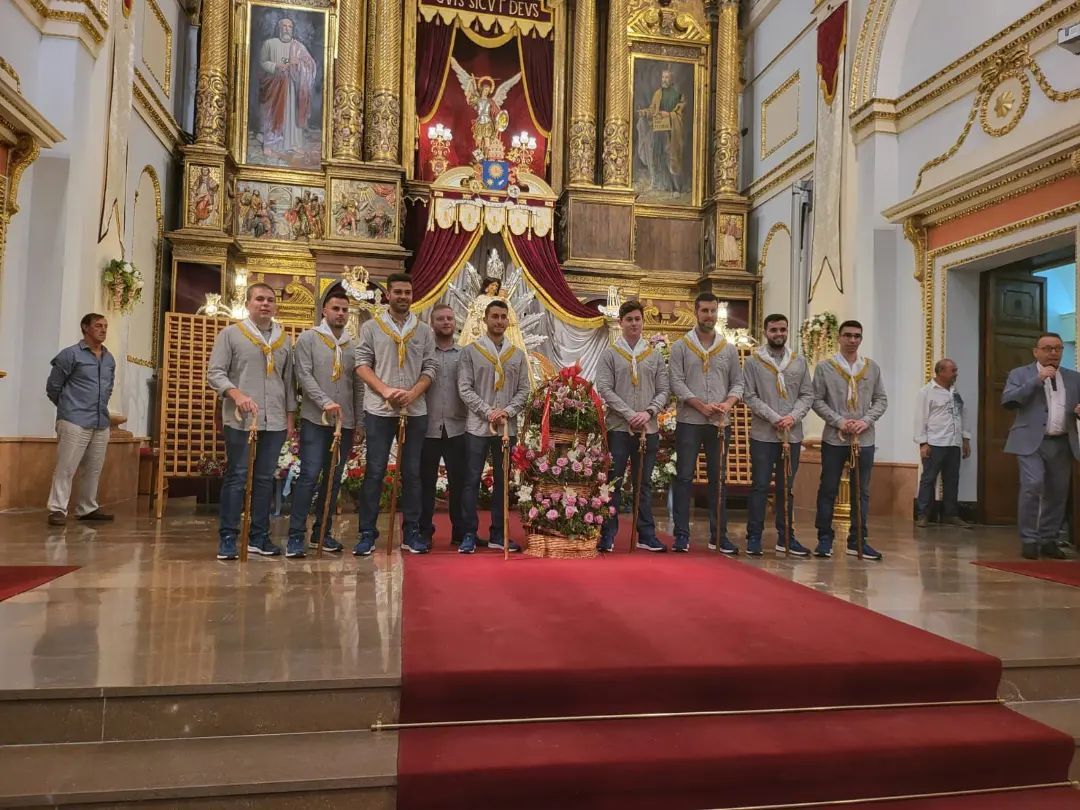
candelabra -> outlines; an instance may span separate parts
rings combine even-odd
[[[452,141],[452,131],[440,122],[428,128],[428,135],[432,156],[428,163],[436,179],[449,168],[449,161],[450,145]]]
[[[510,148],[508,155],[511,161],[520,169],[526,171],[531,171],[531,165],[537,145],[536,137],[530,136],[525,130],[518,134],[512,135]]]

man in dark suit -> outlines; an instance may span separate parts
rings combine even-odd
[[[1017,412],[1005,445],[1005,452],[1017,455],[1020,477],[1018,520],[1023,556],[1028,559],[1043,557],[1062,559],[1067,557],[1055,542],[1064,519],[1073,459],[1080,459],[1080,444],[1077,433],[1077,418],[1080,414],[1080,373],[1059,367],[1064,347],[1060,335],[1046,332],[1038,338],[1033,353],[1037,362],[1011,370],[1002,393],[1002,405]]]

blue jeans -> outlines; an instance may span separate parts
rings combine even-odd
[[[501,436],[483,437],[465,434],[465,449],[466,471],[461,505],[462,515],[462,529],[465,535],[476,535],[479,527],[478,507],[479,491],[485,463],[490,459],[493,469],[493,489],[491,511],[490,539],[501,542],[504,538],[503,525],[504,516],[503,503],[504,475],[503,477]]]
[[[425,438],[421,459],[421,478],[422,500],[419,522],[421,534],[430,542],[435,534],[433,520],[436,496],[436,486],[440,461],[445,465],[448,487],[449,515],[452,527],[452,539],[459,540],[464,536],[462,509],[462,493],[465,470],[465,434],[452,437]]]
[[[228,537],[237,538],[239,534],[247,472],[248,452],[248,431],[224,426],[227,465],[220,494],[219,515],[219,536],[223,539]],[[280,451],[288,433],[283,431],[258,431],[252,485],[250,542],[261,542],[269,538],[269,528],[271,498]]]
[[[752,482],[748,506],[747,540],[760,540],[764,529],[765,510],[768,491],[775,469],[776,489],[775,525],[781,542],[787,541],[786,517],[789,508],[793,511],[792,489],[800,458],[800,443],[790,443],[791,471],[791,481],[785,482],[782,442],[770,442],[750,439]],[[787,509],[784,497],[785,491],[787,495]]]
[[[627,482],[632,487],[637,478],[637,471],[640,463],[639,442],[639,434],[613,430],[608,432],[608,446],[612,456],[611,480],[615,482],[613,486],[612,504],[617,506],[621,504],[622,480],[625,476],[629,460],[630,473]],[[651,501],[651,477],[656,458],[659,439],[659,433],[647,435],[644,462],[641,472],[642,491],[639,498],[639,511],[637,525],[638,536],[642,539],[655,539],[656,533]],[[613,540],[617,534],[619,521],[617,510],[615,515],[605,519],[602,536],[606,540]]]
[[[365,412],[366,440],[366,464],[359,504],[359,530],[361,535],[366,533],[376,536],[380,502],[391,448],[397,436],[399,420],[396,416],[384,417]],[[427,426],[427,415],[407,417],[404,450],[398,449],[397,470],[400,480],[399,496],[397,505],[403,517],[403,533],[406,537],[418,533],[420,509],[420,462]]]
[[[833,522],[834,506],[843,472],[844,463],[849,459],[851,451],[849,445],[832,445],[823,443],[821,447],[821,458],[822,468],[817,498],[816,525],[819,542],[826,543],[831,545],[835,537]],[[857,485],[860,495],[860,513],[863,542],[868,538],[867,523],[870,499],[870,483],[875,451],[875,446],[863,446],[860,451],[860,480],[856,486],[854,471],[850,474],[850,485],[853,496]],[[856,526],[853,520],[847,542],[855,544]]]
[[[309,512],[314,509],[313,542],[321,541],[324,536],[332,536],[333,515],[337,503],[341,482],[341,476],[353,443],[353,430],[343,428],[341,432],[338,463],[335,469],[325,534],[321,525],[326,493],[326,479],[318,483],[330,462],[330,450],[335,429],[302,419],[300,423],[300,471],[292,489],[292,507],[289,525],[289,537],[303,540],[306,533],[306,523]]]
[[[699,453],[703,446],[706,458],[710,528],[710,543],[717,535],[717,520],[719,519],[721,541],[727,538],[726,503],[726,486],[723,499],[719,497],[718,490],[721,486],[720,467],[726,468],[726,447],[730,444],[731,428],[726,429],[725,459],[720,460],[718,429],[713,425],[701,425],[677,422],[675,437],[676,461],[676,476],[672,486],[673,494],[673,519],[676,538],[689,538],[689,517],[691,489]]]

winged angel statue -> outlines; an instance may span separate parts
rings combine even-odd
[[[500,134],[509,127],[509,114],[503,109],[508,93],[522,79],[521,71],[497,86],[492,76],[475,76],[469,73],[455,58],[451,56],[450,63],[458,79],[468,103],[477,113],[472,125],[472,132],[476,149],[483,151],[487,149],[489,141],[501,142]]]

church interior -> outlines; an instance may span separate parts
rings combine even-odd
[[[1080,0],[0,0],[0,807],[159,808],[431,808],[1033,810],[1080,807],[1080,364],[1076,340],[1080,275]],[[434,494],[410,478],[405,425],[418,414],[360,374],[362,347],[396,341],[395,370],[413,366],[407,324],[438,336],[438,351],[491,359],[495,383],[477,476],[480,548],[460,554],[457,488],[473,458],[434,457]],[[326,444],[310,549],[292,547],[306,433],[279,433],[264,402],[248,430],[242,403],[209,381],[225,334],[240,329],[263,374],[290,382],[304,334],[322,335],[338,381],[342,353],[367,387],[346,441],[323,415]],[[805,368],[807,406],[797,435],[764,421],[785,455],[761,480],[761,413],[740,386],[704,426],[689,406],[703,401],[675,362],[686,353],[710,381],[705,330],[737,360],[722,373],[746,377],[755,362],[773,373],[781,402],[789,363]],[[619,415],[600,380],[621,352],[634,389],[649,353],[668,394],[625,432],[626,453],[652,462],[611,472]],[[99,425],[71,425],[73,395],[52,387],[71,356],[96,367]],[[951,473],[928,472],[939,448],[926,429],[936,393],[949,413]],[[410,554],[410,504],[435,498],[426,554]],[[566,490],[529,465],[546,453],[565,454]],[[231,508],[242,521],[239,552],[214,551]],[[372,473],[377,419],[389,423],[378,484]],[[517,411],[502,382],[522,352]],[[826,406],[833,367],[844,397],[837,422]],[[655,518],[654,553],[643,540],[642,500]],[[366,503],[375,503],[373,547],[363,550]],[[688,455],[679,448],[692,427],[709,436]],[[440,311],[454,314],[446,340],[434,325]],[[260,290],[271,297],[265,328],[256,311]],[[266,544],[251,540],[268,502]],[[71,462],[69,428],[87,436]],[[542,531],[545,508],[568,509]],[[70,466],[60,508],[56,476]],[[752,528],[767,489],[767,520]],[[330,302],[348,304],[334,328]],[[396,319],[395,293],[412,289]],[[778,313],[788,342],[773,343]],[[298,375],[292,406],[308,395]]]

